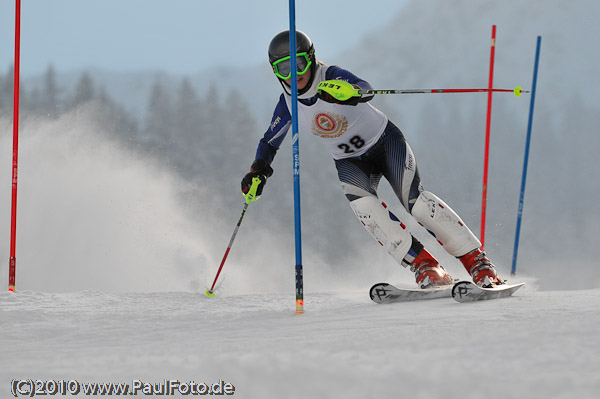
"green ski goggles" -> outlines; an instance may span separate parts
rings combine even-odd
[[[287,56],[276,61],[271,64],[274,72],[276,75],[278,77],[285,80],[290,79],[291,75],[291,57]],[[302,75],[306,73],[309,69],[312,64],[312,62],[307,52],[296,53],[297,75]]]

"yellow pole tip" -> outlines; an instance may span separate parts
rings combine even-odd
[[[519,97],[521,94],[521,90],[522,90],[521,86],[517,86],[516,88],[515,86],[514,92],[516,97]]]
[[[207,289],[205,292],[206,296],[209,297],[214,297],[215,295],[215,293],[214,292]]]

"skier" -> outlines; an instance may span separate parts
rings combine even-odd
[[[355,214],[371,235],[398,263],[414,272],[417,283],[422,289],[452,284],[453,279],[439,263],[407,229],[376,195],[381,176],[386,177],[404,208],[438,240],[446,251],[460,260],[477,285],[487,287],[504,283],[497,274],[494,266],[481,248],[481,243],[455,212],[436,195],[423,189],[412,150],[401,132],[381,111],[368,103],[374,96],[361,96],[356,89],[372,89],[371,85],[348,71],[337,66],[328,66],[316,59],[314,46],[309,36],[297,30],[297,74],[299,131],[314,133],[330,151],[333,156],[342,188]],[[268,129],[259,143],[254,161],[241,183],[242,192],[247,193],[254,177],[259,176],[262,182],[256,194],[261,195],[266,180],[274,173],[270,165],[291,124],[291,76],[289,44],[289,30],[277,34],[270,43],[268,52],[270,64],[283,89]]]

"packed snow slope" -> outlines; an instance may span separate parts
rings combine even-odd
[[[132,383],[135,379],[148,383],[158,383],[168,379],[210,384],[221,379],[234,385],[236,398],[364,398],[387,397],[410,398],[565,398],[592,399],[600,392],[600,345],[597,335],[600,325],[600,289],[576,291],[537,291],[529,284],[510,298],[462,305],[449,298],[401,304],[378,305],[370,301],[365,290],[355,291],[306,293],[306,314],[295,316],[293,294],[261,294],[241,295],[221,292],[211,299],[200,293],[179,292],[114,294],[92,291],[55,294],[27,290],[16,294],[0,293],[0,334],[3,350],[0,366],[1,397],[8,399],[11,379],[20,378]]]

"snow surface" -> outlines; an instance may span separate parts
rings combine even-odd
[[[211,382],[221,379],[234,384],[236,398],[358,398],[381,397],[420,398],[594,398],[600,391],[600,345],[598,341],[600,290],[538,292],[529,284],[510,298],[462,305],[448,298],[403,304],[377,305],[368,299],[367,290],[306,293],[305,315],[295,315],[293,294],[269,294],[235,295],[225,292],[208,299],[204,294],[179,292],[106,294],[97,290],[55,294],[31,291],[0,294],[0,338],[4,349],[0,365],[1,397],[8,397],[9,381],[15,378],[77,379],[81,382],[97,381],[126,382],[139,379],[145,382],[162,382],[165,378]]]

